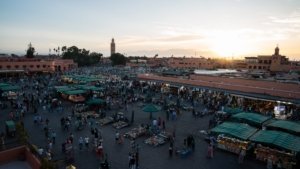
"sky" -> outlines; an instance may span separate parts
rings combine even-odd
[[[240,58],[247,56],[270,55],[274,53],[274,48],[278,45],[280,49],[280,53],[292,59],[300,60],[300,0],[0,0],[0,53],[7,53],[24,54],[28,44],[31,42],[38,54],[49,54],[49,49],[65,46],[75,46],[102,53],[106,56],[110,56],[110,42],[113,37],[116,43],[116,51],[129,56],[145,55],[151,57],[157,54],[162,57],[176,56],[197,57],[201,56],[209,58],[217,57]]]

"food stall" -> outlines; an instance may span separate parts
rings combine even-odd
[[[85,97],[82,95],[86,93],[86,91],[84,90],[70,90],[68,91],[62,92],[67,95],[68,95],[68,99],[73,102],[77,103],[79,102],[83,102],[85,101]]]
[[[246,124],[240,123],[229,122],[225,122],[217,126],[210,131],[213,135],[217,135],[217,147],[220,149],[224,150],[238,154],[242,148],[248,150],[252,147],[250,147],[250,142],[246,140],[257,131],[257,129]]]
[[[266,162],[268,158],[270,158],[271,157],[273,162],[276,163],[280,160],[282,161],[283,167],[284,168],[291,168],[296,165],[297,162],[299,166],[300,138],[300,137],[287,133],[279,131],[267,130],[261,130],[256,133],[252,136],[250,138],[251,141],[257,143],[255,150],[256,159]]]
[[[132,139],[135,139],[142,136],[146,134],[147,132],[146,128],[142,126],[138,126],[138,127],[132,129],[124,134],[124,137]]]
[[[0,85],[1,96],[9,100],[15,100],[17,98],[17,94],[16,91],[21,89],[20,88],[19,86],[5,85],[3,83],[1,87]]]
[[[272,130],[276,130],[281,131],[292,134],[298,136],[300,136],[300,123],[295,122],[286,120],[273,120],[265,126],[267,127],[265,128]]]

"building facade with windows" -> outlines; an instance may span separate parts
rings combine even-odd
[[[167,60],[167,66],[171,68],[185,68],[202,69],[213,69],[215,68],[215,64],[214,63],[211,59],[202,58],[188,58],[184,57],[178,58],[172,57]]]
[[[279,50],[280,50],[277,46],[273,55],[260,55],[256,57],[245,57],[245,62],[247,65],[247,69],[252,70],[264,70],[274,72],[286,72],[296,70],[294,71],[299,71],[300,69],[300,64],[296,62],[292,62],[285,56],[279,54]]]
[[[71,59],[49,59],[45,60],[41,59],[31,58],[17,57],[19,58],[7,57],[4,57],[0,58],[0,72],[4,73],[19,72],[28,72],[26,73],[35,72],[49,72],[66,71],[77,67],[77,64]]]

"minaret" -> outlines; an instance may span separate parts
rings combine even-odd
[[[276,48],[275,47],[275,51],[274,55],[278,56],[279,54],[279,49],[278,44]]]
[[[111,55],[115,53],[115,45],[114,38],[112,38],[111,47]]]

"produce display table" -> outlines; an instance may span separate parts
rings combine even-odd
[[[249,146],[249,142],[240,140],[238,139],[222,136],[219,136],[217,140],[218,144],[217,147],[220,149],[228,151],[233,153],[238,154],[240,153],[241,148],[248,150]]]
[[[149,138],[144,141],[146,145],[147,144],[155,147],[157,146],[165,144],[168,140],[169,142],[169,135],[170,137],[169,133],[165,132],[162,132],[157,135],[155,135]]]
[[[79,113],[75,113],[75,116],[80,116],[89,117],[98,118],[101,116],[94,111],[87,111],[85,112]]]
[[[130,125],[126,122],[122,121],[119,121],[114,123],[113,122],[112,126],[117,129],[121,129]]]
[[[256,156],[256,159],[262,161],[266,162],[269,157],[271,156],[273,158],[272,161],[276,163],[281,159],[283,167],[284,168],[292,168],[292,166],[296,164],[295,159],[295,158],[294,154],[283,151],[278,150],[263,146],[259,145],[255,150],[254,152]]]
[[[113,117],[106,117],[104,118],[99,120],[99,124],[102,126],[109,124],[114,122],[114,121]]]
[[[124,137],[132,139],[135,139],[146,134],[147,130],[143,127],[139,126],[140,127],[134,128],[124,134]]]

